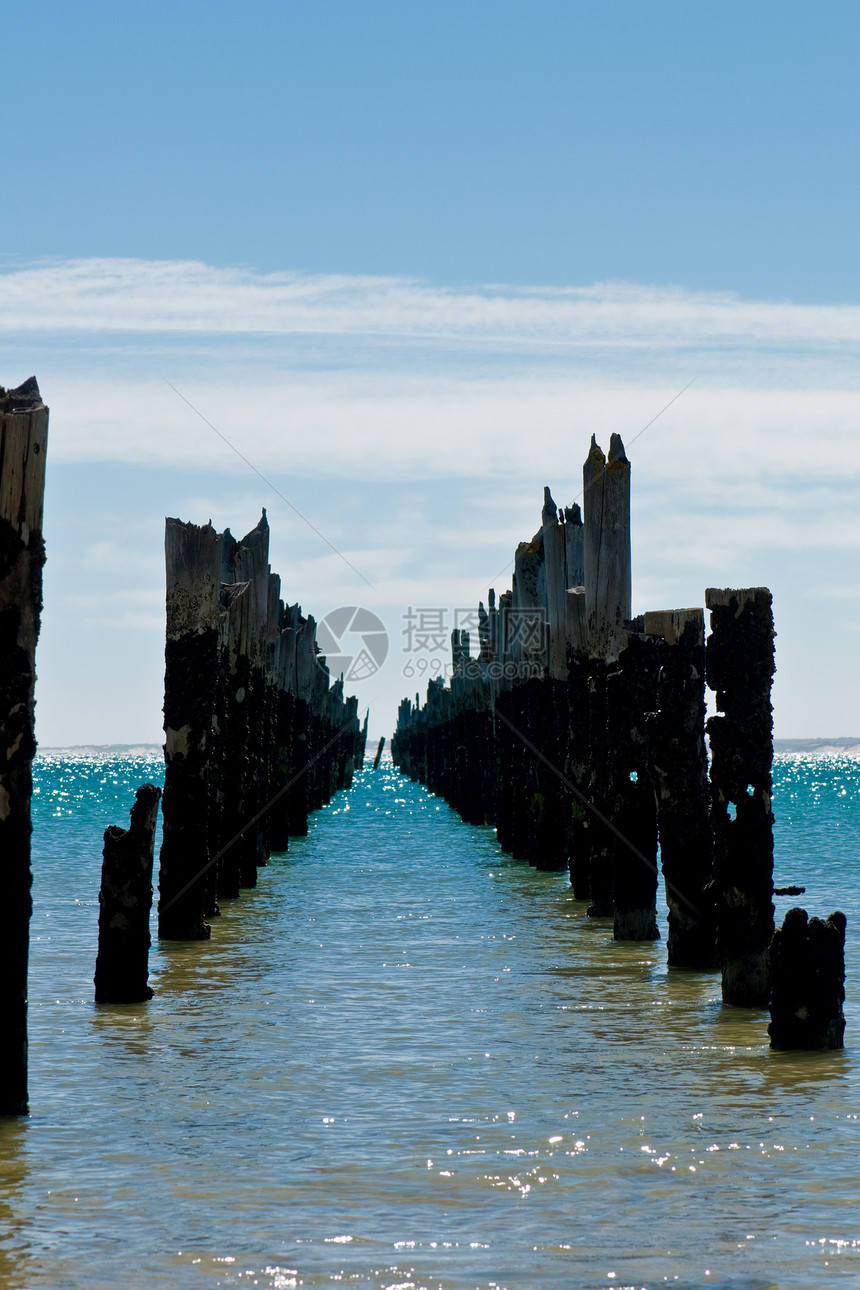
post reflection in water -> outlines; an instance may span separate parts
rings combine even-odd
[[[26,1228],[18,1221],[22,1196],[29,1183],[26,1147],[26,1138],[29,1127],[27,1120],[0,1118],[0,1235],[0,1285],[9,1290],[25,1290],[30,1283],[29,1243]]]
[[[664,943],[615,944],[610,923],[587,918],[563,874],[539,873],[500,854],[491,830],[466,827],[450,809],[382,764],[313,819],[310,833],[260,871],[259,888],[224,906],[209,942],[156,944],[150,957],[154,998],[147,1004],[95,1006],[92,1001],[101,834],[156,769],[150,762],[38,761],[31,1001],[31,1121],[0,1125],[3,1224],[0,1236],[0,1282],[15,1287],[329,1285],[545,1288],[721,1284],[798,1286],[860,1276],[860,1246],[852,1229],[860,1103],[853,1053],[770,1053],[764,1013],[721,1008],[718,975],[666,970]],[[811,913],[843,907],[849,915],[848,1043],[855,1030],[856,848],[860,828],[840,789],[857,774],[853,764],[777,765],[776,801],[790,821],[777,834],[778,877],[808,882]],[[838,823],[840,847],[829,862],[824,841]]]

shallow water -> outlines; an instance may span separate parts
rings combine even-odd
[[[860,1078],[857,1071],[858,855],[860,840],[860,762],[780,758],[776,775],[777,883],[806,883],[806,897],[778,899],[778,918],[794,902],[822,915],[841,907],[849,916],[848,1046],[843,1053],[774,1054],[767,1047],[767,1015],[721,1008],[718,977],[666,971],[664,945],[615,944],[608,923],[588,920],[563,875],[538,873],[499,854],[493,831],[468,827],[443,803],[384,764],[311,820],[311,833],[261,871],[259,888],[226,907],[208,944],[154,946],[150,1004],[96,1007],[92,1001],[101,834],[107,823],[125,823],[136,785],[161,774],[158,762],[39,759],[37,768],[29,1120],[0,1122],[0,1284],[11,1287],[361,1286],[553,1290],[575,1286],[801,1286],[860,1281]]]

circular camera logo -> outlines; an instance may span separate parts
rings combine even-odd
[[[369,678],[381,668],[388,654],[389,640],[385,625],[376,614],[366,608],[351,606],[333,610],[324,617],[317,627],[316,640],[332,677],[336,678],[343,672],[344,684],[352,684]]]

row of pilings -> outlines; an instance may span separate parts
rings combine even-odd
[[[158,937],[177,940],[207,940],[221,903],[256,885],[258,868],[266,864],[271,853],[288,851],[290,837],[306,835],[309,814],[326,804],[338,790],[350,788],[355,770],[364,764],[368,718],[360,725],[356,697],[344,698],[342,679],[333,683],[316,641],[316,621],[280,598],[280,579],[269,566],[269,530],[265,510],[258,525],[242,539],[176,519],[166,520],[165,779],[163,793],[151,784],[138,789],[128,829],[111,826],[105,831],[100,896],[99,945],[94,982],[96,1002],[134,1002],[152,997],[148,982],[149,922],[157,813],[161,799],[163,823],[159,884]]]
[[[363,764],[368,724],[360,725],[357,698],[344,696],[342,678],[333,682],[317,645],[315,619],[280,598],[280,579],[269,566],[269,529],[264,509],[260,523],[242,539],[172,518],[166,521],[167,625],[164,714],[166,771],[163,794],[163,839],[160,856],[158,923],[160,938],[185,940],[206,939],[220,900],[238,897],[241,889],[255,887],[258,868],[267,863],[270,852],[287,850],[290,837],[307,834],[309,814],[326,804],[337,790],[350,787],[355,769]]]
[[[661,867],[668,910],[668,961],[671,967],[721,971],[723,1000],[738,1006],[766,1007],[772,994],[771,943],[774,937],[771,688],[775,667],[771,593],[765,588],[707,589],[708,636],[702,607],[631,615],[630,468],[620,437],[613,434],[607,457],[593,439],[583,472],[583,503],[559,510],[546,489],[541,528],[516,550],[511,590],[478,605],[476,652],[468,630],[453,631],[450,685],[438,677],[429,683],[425,702],[402,700],[391,755],[399,769],[445,798],[468,823],[494,825],[501,849],[542,869],[569,868],[573,891],[594,917],[612,918],[616,940],[657,939],[657,885]],[[830,1043],[839,1022],[827,1023],[809,1044]],[[714,693],[716,713],[707,720],[706,687]]]

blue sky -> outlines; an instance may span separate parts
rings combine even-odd
[[[536,530],[544,482],[561,503],[575,498],[590,433],[631,439],[691,380],[690,388],[629,448],[634,468],[634,581],[637,609],[700,604],[705,585],[772,585],[779,633],[775,728],[781,736],[860,734],[860,696],[851,683],[860,631],[859,525],[860,105],[856,81],[860,12],[854,4],[446,3],[52,4],[35,2],[4,15],[4,198],[0,219],[0,383],[13,386],[35,371],[52,412],[47,514],[46,612],[39,661],[39,738],[46,744],[159,739],[162,676],[162,526],[165,513],[248,529],[267,505],[285,593],[319,616],[343,603],[365,602],[388,623],[394,646],[382,674],[356,688],[378,734],[390,730],[396,698],[415,689],[398,638],[409,605],[471,606],[493,581],[501,591],[515,544]],[[268,477],[267,488],[164,382],[170,381]],[[272,490],[280,491],[374,584],[371,591]]]

